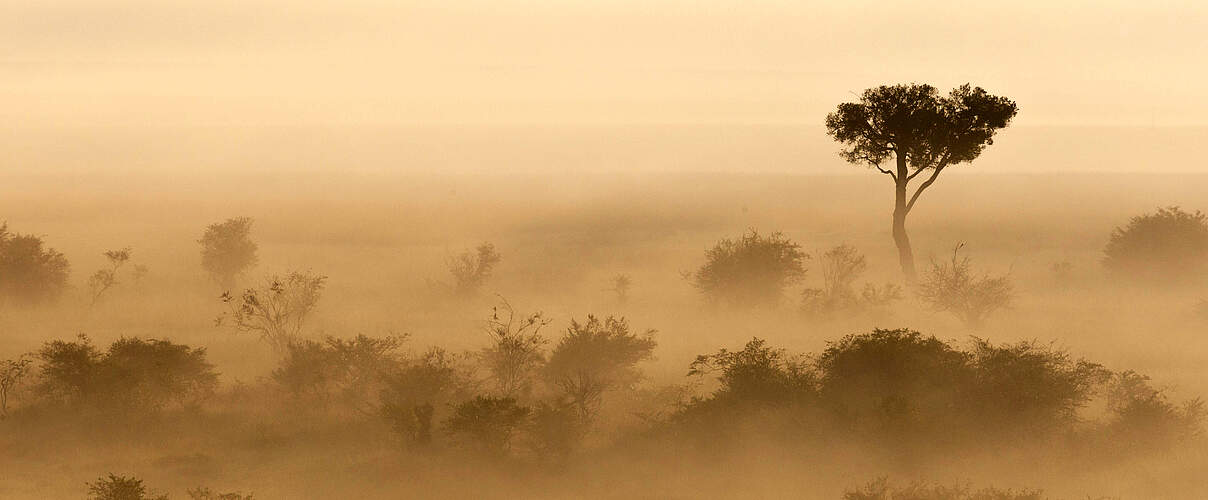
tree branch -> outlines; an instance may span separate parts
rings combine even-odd
[[[939,175],[946,166],[946,163],[939,163],[936,167],[933,173],[927,180],[922,183],[912,196],[906,206],[906,212],[909,213],[917,201],[923,191],[936,181]],[[918,171],[921,172],[922,168]]]

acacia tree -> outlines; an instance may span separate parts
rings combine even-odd
[[[970,162],[978,157],[987,145],[991,145],[997,131],[1007,126],[1018,111],[1016,103],[1008,98],[991,95],[983,89],[966,84],[954,89],[946,96],[940,95],[935,87],[925,84],[893,85],[864,90],[859,102],[842,103],[826,119],[828,134],[845,146],[839,155],[850,163],[867,165],[892,178],[895,188],[895,202],[892,221],[892,233],[899,252],[900,265],[908,281],[913,281],[916,275],[912,248],[905,227],[906,218],[923,192],[935,182],[942,171],[952,165]],[[926,178],[912,190],[910,184],[921,175]],[[883,167],[892,158],[896,165]]]

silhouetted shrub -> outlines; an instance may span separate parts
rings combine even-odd
[[[967,486],[957,485],[949,486],[915,483],[902,487],[891,487],[884,477],[871,482],[860,489],[846,492],[843,497],[844,500],[1041,500],[1043,496],[1041,490],[1024,490],[998,489],[993,487],[974,490]]]
[[[217,384],[217,375],[205,358],[205,348],[192,348],[165,340],[132,338],[123,338],[116,341],[104,352],[98,351],[86,336],[81,335],[75,342],[55,341],[46,343],[37,355],[42,362],[40,392],[48,398],[70,405],[87,405],[98,408],[141,411],[158,410],[172,403],[180,407],[193,405],[211,395]]]
[[[376,402],[388,376],[398,370],[403,358],[398,351],[406,337],[390,336],[375,338],[359,335],[351,339],[328,337],[322,342],[303,340],[289,345],[279,367],[273,371],[272,378],[299,402],[325,407],[335,402],[339,407],[355,410],[365,414],[377,413]]]
[[[626,274],[618,274],[611,279],[611,287],[609,290],[613,293],[615,298],[618,303],[623,304],[628,301],[630,291],[632,288],[632,280],[630,276]]]
[[[480,352],[480,360],[488,371],[499,395],[509,398],[526,398],[530,393],[536,380],[538,371],[545,361],[543,348],[549,342],[539,331],[551,322],[539,312],[518,318],[515,311],[507,301],[503,300],[500,306],[496,307],[487,323],[487,332],[491,337],[492,345]]]
[[[992,277],[988,275],[975,276],[968,257],[961,258],[957,255],[963,244],[954,249],[952,259],[948,262],[938,263],[933,260],[918,285],[917,295],[935,311],[949,312],[955,315],[969,327],[979,327],[989,315],[1002,308],[1010,306],[1013,296],[1013,287],[1008,276]]]
[[[90,500],[168,500],[168,495],[157,495],[147,492],[142,480],[132,477],[119,476],[111,473],[106,477],[102,477],[93,483],[88,483]]]
[[[974,338],[971,360],[975,376],[966,389],[966,402],[972,409],[974,418],[983,425],[1006,431],[1013,430],[1034,436],[1068,429],[1077,422],[1076,412],[1088,403],[1098,386],[1106,382],[1111,373],[1099,365],[1082,360],[1074,360],[1065,352],[1032,341],[996,346],[984,340]]]
[[[118,284],[117,278],[117,274],[120,268],[129,261],[131,254],[131,249],[127,247],[119,250],[112,250],[104,252],[104,254],[109,263],[109,267],[98,270],[89,278],[88,283],[91,298],[90,305],[95,305],[96,303],[107,290]]]
[[[258,245],[249,238],[253,219],[247,217],[230,218],[223,222],[208,225],[198,242],[201,246],[201,266],[217,284],[228,290],[234,286],[236,278],[256,265]]]
[[[66,287],[70,268],[68,261],[61,253],[52,248],[45,248],[43,240],[38,236],[10,233],[6,223],[0,223],[0,301],[25,305],[46,302],[58,298]]]
[[[430,445],[436,412],[455,400],[462,398],[471,384],[471,377],[458,364],[458,360],[444,349],[432,348],[417,360],[408,361],[393,372],[386,375],[380,397],[382,414],[409,447],[420,447]]]
[[[30,370],[32,364],[32,360],[24,356],[14,359],[0,360],[0,419],[5,419],[8,415],[9,401],[15,394]]]
[[[283,354],[287,347],[298,340],[306,320],[316,307],[321,296],[327,277],[307,272],[294,271],[282,276],[270,276],[261,287],[246,289],[238,299],[227,292],[221,298],[228,308],[228,313],[215,322],[220,325],[229,317],[236,331],[256,333],[277,352]]]
[[[853,247],[845,244],[830,249],[819,258],[823,279],[823,288],[808,288],[802,291],[802,310],[811,315],[825,317],[841,311],[857,311],[869,308],[884,308],[902,297],[900,288],[892,284],[887,284],[882,288],[870,283],[866,284],[861,293],[857,295],[854,285],[856,281],[867,269],[866,258]]]
[[[860,429],[892,431],[896,433],[929,430],[952,417],[953,409],[960,407],[963,386],[972,376],[967,355],[932,337],[907,329],[886,330],[878,329],[866,334],[849,335],[829,345],[818,358],[817,365],[820,378],[820,394],[826,405],[836,411],[843,420]]]
[[[584,419],[580,409],[562,402],[539,402],[533,410],[529,422],[527,434],[532,448],[537,455],[546,459],[558,459],[566,457],[579,449],[592,424]]]
[[[1191,213],[1182,210],[1178,207],[1161,208],[1155,213],[1133,217],[1126,226],[1114,229],[1105,250],[1104,266],[1115,276],[1128,279],[1152,280],[1157,279],[1167,280],[1174,279],[1184,280],[1202,277],[1208,268],[1208,216],[1198,211]]]
[[[494,268],[501,261],[501,257],[495,249],[493,244],[485,242],[476,248],[475,252],[466,252],[446,260],[446,264],[450,273],[454,279],[453,288],[455,293],[463,296],[476,294],[490,277]]]
[[[734,306],[774,305],[780,301],[786,287],[801,280],[805,274],[804,262],[808,257],[799,246],[778,232],[763,237],[753,229],[736,239],[723,239],[706,252],[706,262],[702,267],[688,276],[691,282],[709,301]]]
[[[192,489],[186,491],[191,500],[253,500],[253,495],[249,494],[245,495],[238,492],[232,492],[222,493],[216,492],[207,487],[200,487]]]
[[[1162,390],[1153,388],[1149,383],[1149,378],[1131,371],[1126,371],[1114,375],[1108,390],[1108,404],[1113,416],[1107,427],[1117,444],[1133,448],[1150,449],[1161,449],[1175,442],[1182,441],[1201,435],[1203,422],[1208,413],[1201,399],[1192,399],[1179,406],[1171,402]]]
[[[698,356],[690,365],[688,376],[716,375],[721,386],[712,394],[715,399],[735,402],[780,403],[796,403],[813,398],[816,390],[816,376],[807,359],[789,354],[784,350],[767,346],[764,340],[756,338],[748,342],[741,351],[719,350],[716,354]]]
[[[519,405],[515,399],[508,397],[501,398],[486,396],[478,396],[455,407],[453,413],[444,423],[446,432],[463,445],[497,456],[505,455],[509,451],[514,434],[522,427],[530,413],[530,409]]]
[[[648,330],[641,335],[630,332],[628,322],[623,318],[608,317],[603,321],[590,314],[584,324],[574,320],[550,355],[545,368],[546,377],[560,390],[560,395],[579,412],[581,419],[589,422],[596,417],[605,392],[612,390],[631,388],[642,377],[636,366],[639,362],[650,359],[656,344],[653,338],[655,330]]]

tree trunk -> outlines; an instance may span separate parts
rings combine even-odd
[[[916,272],[914,262],[914,257],[910,241],[905,228],[905,221],[908,213],[907,200],[907,183],[908,171],[905,156],[899,155],[897,161],[897,176],[895,184],[895,205],[893,215],[892,234],[899,253],[899,259],[901,268],[907,283],[912,285],[916,280]]]

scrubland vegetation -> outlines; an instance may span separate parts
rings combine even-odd
[[[203,499],[437,496],[474,497],[775,497],[883,499],[1184,498],[1206,493],[1195,469],[1206,462],[1202,371],[1194,371],[1202,344],[1198,281],[1154,282],[1153,272],[1197,271],[1203,218],[1173,208],[1107,221],[1099,239],[1080,254],[1040,248],[1035,259],[1004,259],[994,240],[972,231],[937,241],[915,284],[901,278],[886,238],[756,229],[694,231],[696,244],[673,243],[663,259],[605,230],[590,244],[647,255],[639,261],[581,249],[567,262],[516,243],[536,237],[522,230],[489,233],[492,242],[429,250],[408,284],[383,261],[358,261],[352,266],[289,257],[265,220],[239,217],[234,237],[181,238],[192,259],[157,259],[150,240],[102,241],[122,251],[61,253],[57,236],[5,236],[3,326],[10,340],[0,351],[0,441],[6,473],[0,492],[5,498]],[[68,255],[101,255],[74,268],[99,269],[94,280],[69,274]],[[362,265],[383,277],[365,293],[342,275],[363,276]],[[1161,240],[1139,235],[1152,218],[1173,219]],[[585,248],[555,232],[548,245]],[[224,224],[201,223],[193,231],[210,235]],[[215,267],[216,255],[237,255],[231,264]],[[129,261],[153,270],[139,279]],[[1122,243],[1139,237],[1150,246]]]

